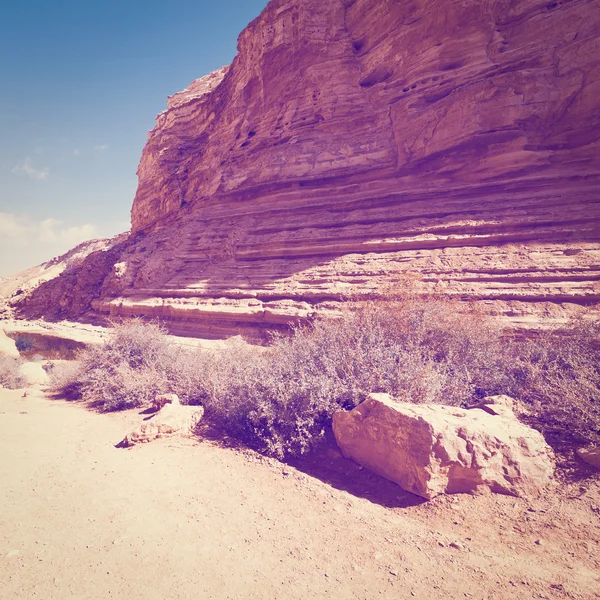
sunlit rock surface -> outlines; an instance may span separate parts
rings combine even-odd
[[[600,300],[600,1],[474,0],[391,1],[387,0],[274,0],[239,36],[239,53],[231,65],[193,83],[186,91],[173,95],[149,136],[139,167],[139,185],[132,210],[132,237],[103,272],[101,293],[75,308],[62,308],[65,317],[96,315],[160,317],[177,334],[217,337],[278,328],[314,313],[334,310],[341,299],[357,293],[374,293],[416,271],[424,288],[482,302],[486,308],[519,326],[565,318]]]

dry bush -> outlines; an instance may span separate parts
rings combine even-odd
[[[204,369],[209,382],[203,385],[207,412],[232,434],[268,453],[278,456],[304,453],[322,436],[336,410],[354,408],[372,392],[387,392],[398,398],[413,402],[429,402],[459,405],[473,398],[500,391],[499,364],[492,359],[501,343],[500,332],[473,309],[458,313],[452,303],[439,299],[354,303],[343,310],[339,318],[323,320],[298,328],[291,337],[278,337],[264,353],[247,350],[213,356]]]
[[[534,416],[530,422],[552,438],[582,442],[599,441],[600,419],[598,404],[600,385],[600,326],[584,322],[519,341],[507,338],[493,322],[470,305],[433,297],[421,298],[409,292],[386,301],[352,302],[344,308],[338,318],[325,319],[297,328],[291,336],[277,336],[266,350],[240,345],[219,352],[187,351],[173,344],[158,325],[134,321],[114,326],[108,343],[82,351],[69,373],[55,373],[56,387],[66,395],[94,402],[107,411],[150,404],[157,393],[177,393],[184,403],[202,403],[208,418],[230,434],[261,451],[280,457],[305,452],[322,437],[335,411],[354,408],[372,392],[386,392],[406,402],[468,405],[487,395],[506,393],[528,404]]]
[[[528,422],[543,432],[550,443],[560,446],[576,444],[600,443],[600,324],[580,319],[570,322],[567,326],[541,332],[525,340],[507,342],[504,354],[504,369],[507,376],[506,392],[526,403],[529,409]]]
[[[10,389],[19,389],[25,386],[25,382],[19,374],[19,366],[24,363],[21,359],[9,357],[10,356],[0,355],[0,386]]]
[[[52,375],[52,389],[71,399],[79,399],[90,402],[106,411],[138,407],[151,404],[157,394],[172,392],[177,393],[184,402],[192,402],[198,386],[193,365],[193,356],[173,344],[158,324],[132,320],[113,325],[109,338],[104,344],[89,347],[79,353],[75,362],[68,366],[57,368]]]

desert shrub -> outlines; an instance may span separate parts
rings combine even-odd
[[[600,323],[581,319],[572,321],[566,326],[540,332],[525,340],[507,342],[504,357],[505,386],[506,392],[524,402],[527,406],[529,415],[526,420],[542,431],[550,442],[556,445],[600,443]]]
[[[240,349],[234,354],[213,355],[203,370],[210,381],[203,391],[207,412],[232,434],[268,453],[278,456],[304,453],[322,436],[336,410],[354,408],[372,392],[387,392],[398,398],[413,402],[429,402],[460,405],[476,397],[501,391],[500,361],[496,360],[501,342],[500,331],[475,310],[468,308],[459,313],[452,303],[439,299],[429,299],[355,303],[344,309],[339,318],[320,320],[297,329],[291,337],[277,337],[265,352]]]
[[[157,394],[171,392],[178,393],[184,402],[192,402],[199,385],[193,371],[193,355],[173,344],[158,324],[132,320],[115,325],[111,328],[109,338],[104,344],[91,346],[78,353],[77,360],[69,365],[55,369],[52,375],[52,389],[71,399],[79,399],[90,402],[106,411],[138,407],[150,404]]]
[[[17,358],[17,359],[4,355],[0,355],[0,385],[8,389],[18,389],[24,387],[25,382],[19,374],[19,368],[23,361]]]
[[[398,399],[409,402],[467,406],[487,395],[507,393],[528,406],[529,421],[550,439],[581,443],[600,440],[600,349],[600,325],[582,321],[523,339],[511,339],[491,320],[470,305],[435,297],[421,298],[407,292],[387,301],[350,302],[336,318],[320,319],[297,328],[290,336],[276,336],[269,347],[260,349],[240,344],[215,352],[186,350],[171,342],[158,325],[133,321],[114,326],[106,344],[81,351],[75,364],[54,373],[55,389],[70,397],[91,401],[108,411],[150,404],[157,393],[177,393],[184,403],[201,403],[206,407],[206,417],[233,436],[263,452],[279,457],[306,452],[323,436],[335,411],[357,407],[371,392],[386,392]]]
[[[265,352],[242,348],[205,358],[202,396],[208,414],[231,434],[265,452],[278,456],[304,453],[322,436],[336,410],[354,408],[372,392],[386,392],[403,401],[468,406],[485,396],[506,393],[520,401],[531,425],[542,431],[552,444],[600,442],[600,325],[581,321],[516,340],[505,334],[497,324],[472,306],[437,298],[419,298],[409,294],[392,301],[354,303],[345,308],[339,318],[322,320],[297,329],[292,337],[278,337]]]

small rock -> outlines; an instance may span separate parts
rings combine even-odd
[[[464,546],[458,542],[454,541],[456,542],[452,542],[448,545],[452,548],[459,550],[463,550],[464,548]]]
[[[156,396],[153,402],[153,407],[156,411],[160,411],[166,404],[180,405],[179,397],[175,394],[161,394]]]
[[[155,415],[149,420],[143,422],[141,426],[129,434],[116,446],[121,447],[130,447],[136,444],[150,442],[159,438],[176,434],[190,434],[200,421],[204,413],[204,408],[200,406],[183,406],[177,403],[171,403],[165,405],[162,410]]]
[[[49,379],[48,375],[41,364],[39,363],[28,362],[23,364],[19,367],[19,377],[24,381],[26,386],[46,385]]]
[[[542,539],[537,539],[535,542],[535,544],[540,546],[545,545],[545,541]]]
[[[583,448],[576,450],[576,453],[579,458],[588,464],[596,468],[596,469],[600,469],[600,447],[595,447],[591,447]]]

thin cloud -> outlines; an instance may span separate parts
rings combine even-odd
[[[98,145],[94,146],[94,150],[100,152],[106,151],[109,147],[109,145],[107,144],[101,144],[103,145]]]
[[[50,173],[49,167],[38,168],[34,167],[30,157],[26,157],[23,161],[18,164],[12,169],[12,173],[18,176],[26,176],[32,179],[43,181],[47,179]]]
[[[24,234],[27,233],[28,229],[25,224],[23,218],[20,218],[13,214],[0,212],[0,236],[3,238],[18,238]]]
[[[84,241],[101,237],[96,227],[92,224],[68,225],[59,219],[51,218],[37,220],[21,215],[0,212],[0,275],[5,275],[49,260],[53,257],[64,253],[75,246]]]
[[[0,213],[0,235],[7,238],[22,239],[26,237],[28,241],[35,241],[47,244],[59,244],[76,245],[83,241],[97,237],[98,233],[96,227],[91,224],[86,224],[74,226],[65,226],[63,221],[53,218],[47,218],[40,221],[36,221],[24,216],[11,213]]]

